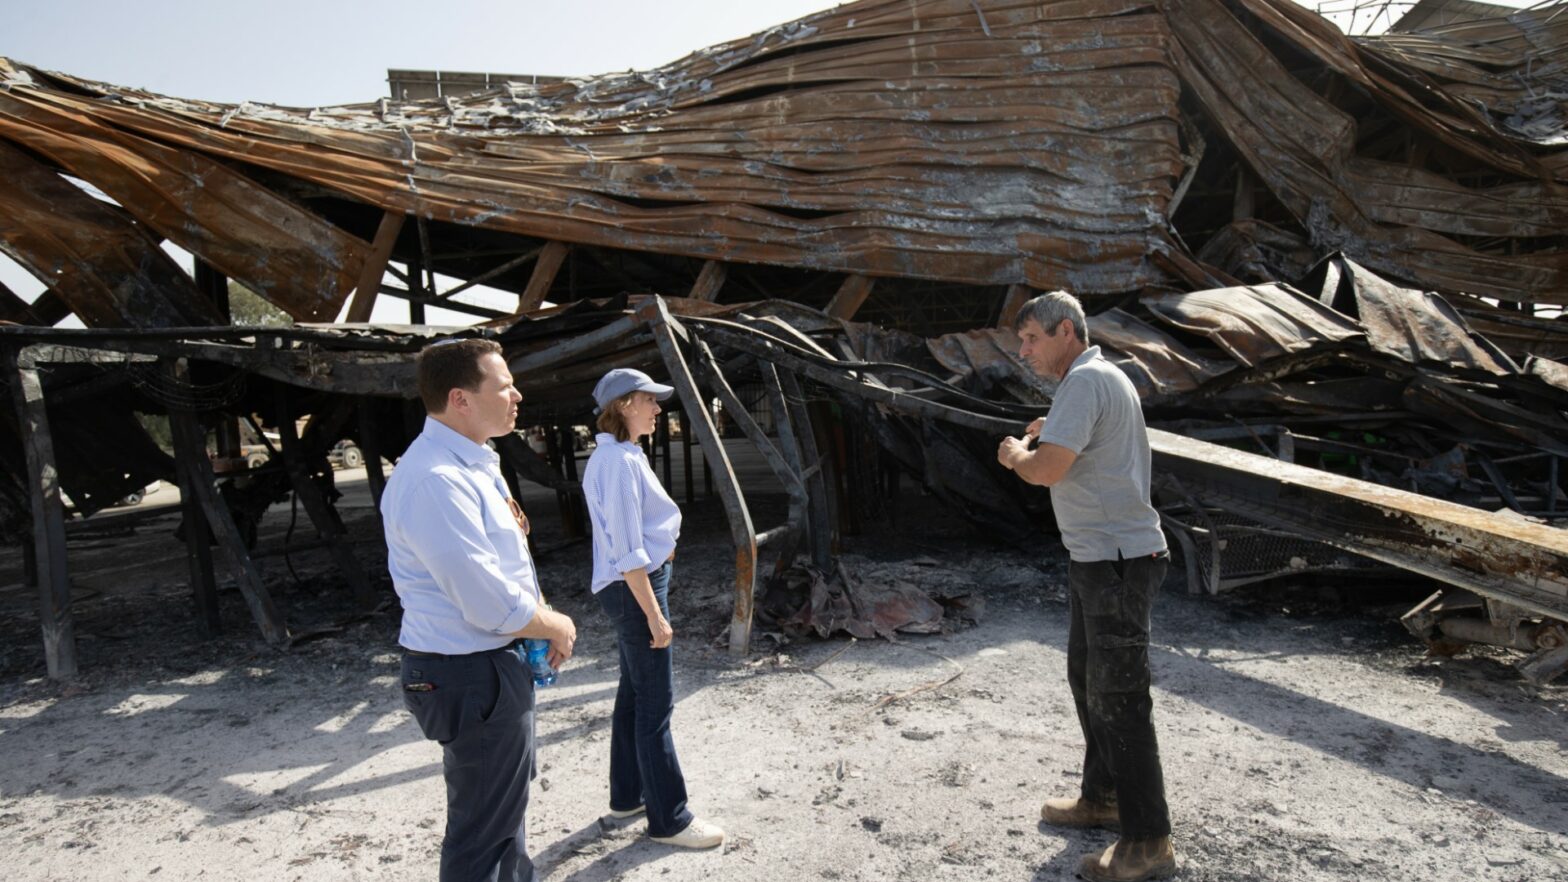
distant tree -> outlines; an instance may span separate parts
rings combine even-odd
[[[154,442],[166,453],[173,455],[172,435],[167,415],[138,413],[137,417],[144,429]]]
[[[229,304],[232,324],[244,326],[283,327],[293,325],[293,319],[285,312],[237,282],[230,279],[228,283]]]

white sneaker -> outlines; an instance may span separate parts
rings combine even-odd
[[[646,805],[640,805],[631,809],[623,810],[616,810],[612,809],[607,813],[606,817],[616,820],[626,820],[646,813]]]
[[[723,843],[725,833],[722,829],[711,823],[695,817],[686,828],[670,837],[650,837],[654,842],[683,848],[700,849],[712,848]]]

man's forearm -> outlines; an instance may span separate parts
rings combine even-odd
[[[514,637],[547,639],[552,641],[561,639],[573,628],[569,617],[541,605],[536,610],[534,615],[522,629],[513,633]]]

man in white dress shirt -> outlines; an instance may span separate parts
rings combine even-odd
[[[576,628],[570,618],[545,607],[527,545],[524,521],[498,470],[499,457],[484,442],[514,430],[520,396],[496,342],[468,339],[436,342],[418,354],[418,388],[428,414],[423,430],[398,462],[382,497],[389,570],[404,611],[399,639],[403,652],[401,681],[405,702],[426,737],[442,744],[448,818],[439,862],[441,882],[533,882],[535,869],[525,850],[525,814],[534,759],[534,687],[529,667],[512,649],[519,637],[550,639],[552,664],[558,666],[572,654]]]

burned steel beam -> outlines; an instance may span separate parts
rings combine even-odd
[[[1421,495],[1202,442],[1158,430],[1149,431],[1156,471],[1177,475],[1193,495],[1265,524],[1515,605],[1542,616],[1568,620],[1568,532],[1508,516],[1502,516]]]
[[[604,347],[635,335],[642,329],[643,322],[635,316],[625,316],[595,330],[563,340],[541,349],[514,356],[509,361],[508,368],[514,375],[568,363],[575,358],[591,354],[602,354]]]
[[[729,647],[732,654],[743,655],[748,651],[754,609],[757,550],[756,533],[737,478],[709,414],[706,400],[699,390],[681,352],[675,329],[687,332],[670,315],[662,298],[654,297],[637,311],[637,315],[651,330],[672,382],[682,401],[684,413],[690,416],[689,423],[702,445],[705,462],[717,464],[716,484],[724,503],[736,549],[736,563],[734,609],[730,630]]]
[[[804,526],[804,515],[807,505],[807,492],[798,470],[791,465],[791,459],[767,435],[748,411],[729,383],[707,346],[700,340],[693,340],[699,367],[726,410],[737,425],[762,455],[789,497],[789,516],[786,526],[767,532],[774,533],[780,528],[786,532],[776,535],[783,538],[786,544],[775,569],[780,574],[790,563],[798,535]],[[763,536],[759,535],[756,541],[759,546],[764,544]]]

